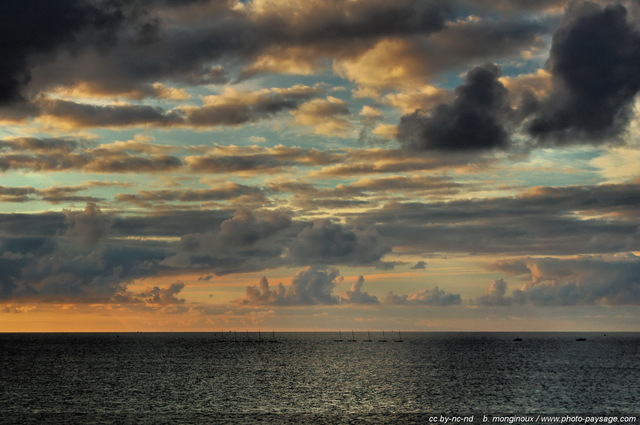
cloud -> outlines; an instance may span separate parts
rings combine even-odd
[[[33,153],[42,153],[46,154],[59,153],[71,153],[79,147],[79,143],[77,141],[65,139],[56,139],[54,138],[44,139],[21,137],[19,138],[15,138],[0,140],[0,149],[4,150],[21,152],[26,151]]]
[[[411,269],[416,270],[421,270],[426,268],[426,262],[424,261],[418,261],[415,265],[411,267]]]
[[[189,126],[237,125],[249,122],[253,122],[270,117],[280,112],[294,110],[298,108],[302,102],[313,97],[322,90],[316,87],[300,86],[295,86],[287,89],[277,88],[265,89],[255,92],[243,92],[228,87],[222,94],[204,97],[204,105],[200,107],[184,107],[179,110],[185,115],[185,121]]]
[[[522,49],[534,46],[542,46],[540,35],[548,31],[549,24],[542,19],[508,18],[502,20],[470,18],[445,21],[440,30],[429,34],[419,34],[402,37],[387,37],[379,39],[373,46],[344,57],[337,57],[334,63],[334,72],[355,82],[360,88],[356,95],[377,97],[381,91],[393,89],[411,89],[424,85],[429,79],[448,71],[459,71],[474,64],[506,57],[519,55]]]
[[[297,85],[289,88],[272,88],[251,92],[227,88],[220,94],[203,97],[203,106],[182,106],[169,110],[156,106],[126,103],[106,104],[95,105],[60,99],[41,98],[34,101],[39,111],[39,120],[51,125],[59,127],[64,126],[72,128],[119,127],[140,127],[152,125],[159,127],[186,127],[235,126],[269,118],[282,111],[293,111],[300,107],[303,102],[312,98],[322,90],[318,87]],[[326,112],[345,113],[342,111],[312,110],[306,114]]]
[[[462,303],[461,295],[448,293],[440,289],[437,286],[432,289],[422,289],[416,292],[406,295],[397,295],[390,291],[384,299],[384,304],[399,305],[414,305],[437,306],[443,306],[458,305]]]
[[[347,118],[350,113],[346,103],[343,100],[330,96],[325,99],[314,99],[302,105],[296,110],[292,112],[296,124],[313,127],[316,134],[340,136],[345,136],[349,134],[349,130],[351,126]]]
[[[486,158],[478,158],[474,152],[440,151],[436,156],[433,152],[409,151],[402,149],[368,148],[370,149],[357,149],[345,150],[341,161],[336,161],[335,165],[329,165],[318,170],[313,170],[309,173],[309,177],[352,177],[357,175],[399,173],[424,170],[432,170],[445,168],[458,169],[463,169],[471,163],[477,165],[491,160]]]
[[[251,198],[255,200],[264,202],[264,193],[260,188],[228,182],[218,187],[207,189],[155,190],[156,191],[144,190],[134,194],[116,194],[115,199],[121,202],[129,202],[144,206],[157,205],[158,203],[179,201],[180,202],[201,202],[227,200],[237,199],[242,197]]]
[[[41,301],[109,302],[126,293],[127,282],[134,278],[154,274],[151,270],[153,261],[163,257],[162,251],[155,248],[132,243],[112,241],[112,217],[104,214],[97,205],[88,204],[84,211],[65,211],[65,221],[55,226],[48,224],[39,230],[47,230],[47,234],[18,236],[5,229],[0,241],[1,260],[3,273],[0,277],[0,298]],[[59,217],[41,217],[58,221]]]
[[[126,20],[126,15],[110,8],[106,3],[65,0],[43,3],[33,0],[1,2],[0,11],[0,24],[4,29],[3,42],[0,48],[0,55],[3,59],[0,65],[0,105],[25,100],[24,90],[31,78],[31,66],[34,61],[47,59],[64,46],[81,45],[89,42],[108,41],[111,37],[111,33],[119,28]]]
[[[417,89],[407,90],[400,92],[387,94],[383,99],[384,103],[399,109],[404,114],[409,114],[419,110],[427,110],[431,109],[439,104],[448,103],[452,100],[453,96],[450,91],[438,88],[431,85],[423,85]]]
[[[182,282],[176,282],[171,284],[168,288],[161,288],[157,286],[150,288],[143,292],[135,294],[136,299],[139,299],[151,304],[166,306],[166,305],[181,304],[185,303],[185,299],[181,298],[177,298],[177,296],[186,285]]]
[[[376,296],[371,295],[366,292],[362,291],[363,283],[364,285],[365,280],[363,276],[359,276],[357,280],[351,286],[350,290],[345,292],[341,300],[342,303],[353,304],[379,304],[380,302]]]
[[[505,13],[528,13],[539,10],[546,11],[550,9],[555,10],[561,9],[565,5],[571,1],[569,0],[528,0],[524,2],[515,3],[509,0],[465,0],[462,2],[468,6],[468,7],[479,8],[486,10],[493,10]]]
[[[111,220],[109,216],[103,214],[98,205],[89,202],[83,212],[68,210],[64,212],[70,229],[66,232],[66,236],[76,238],[86,245],[94,245],[104,238],[109,233],[111,226]]]
[[[384,266],[379,260],[392,249],[382,241],[374,231],[353,229],[325,220],[316,220],[312,225],[302,229],[288,247],[288,257],[297,264],[324,264],[377,265]]]
[[[637,77],[640,72],[640,34],[629,21],[627,10],[622,4],[604,6],[589,2],[580,3],[576,2],[569,6],[562,23],[555,31],[548,66],[552,75],[553,91],[549,97],[540,102],[539,110],[528,125],[528,132],[542,144],[565,144],[594,143],[610,141],[621,135],[628,124],[632,111],[634,99],[640,89],[640,82]]]
[[[398,127],[398,139],[405,148],[413,150],[437,150],[448,151],[487,150],[507,147],[510,142],[509,133],[506,127],[512,113],[509,103],[508,92],[499,79],[499,68],[495,65],[489,64],[481,67],[475,67],[466,75],[464,84],[456,88],[456,99],[451,103],[440,104],[428,112],[419,110],[411,114],[403,116]]]
[[[189,95],[184,88],[171,87],[159,82],[147,85],[141,85],[133,88],[127,87],[123,87],[123,92],[118,92],[116,87],[104,87],[98,82],[82,82],[67,86],[57,86],[49,91],[57,97],[68,98],[79,98],[90,99],[111,98],[115,97],[133,100],[141,100],[147,98],[153,98],[174,101],[183,101],[191,99]]]
[[[580,256],[573,258],[531,258],[504,260],[494,264],[492,269],[516,276],[521,276],[528,280],[521,289],[515,290],[512,297],[505,297],[506,284],[501,280],[494,282],[486,295],[480,298],[479,303],[487,305],[507,305],[513,302],[540,305],[640,305],[640,258],[631,253],[623,254],[588,256]]]
[[[208,173],[236,173],[252,175],[279,172],[289,167],[300,166],[310,166],[331,164],[340,162],[343,156],[338,152],[325,151],[289,146],[278,145],[272,148],[260,146],[250,146],[246,147],[231,145],[218,145],[197,155],[188,156],[184,159],[192,171]]]
[[[335,269],[323,269],[315,267],[308,267],[299,271],[292,280],[291,285],[286,286],[281,283],[278,284],[274,290],[270,288],[267,278],[263,277],[258,286],[251,286],[246,289],[246,293],[244,298],[238,300],[238,304],[249,305],[330,305],[339,303],[339,298],[333,295],[332,293],[339,275],[339,271]]]
[[[183,117],[176,112],[168,112],[159,107],[153,106],[128,104],[108,105],[102,105],[82,104],[70,101],[55,99],[40,99],[36,103],[40,110],[40,114],[44,119],[57,125],[64,124],[77,128],[104,127],[125,127],[150,125],[163,126],[177,125],[183,122]]]
[[[335,305],[339,304],[356,305],[378,305],[382,303],[377,297],[361,290],[366,279],[361,275],[351,286],[350,290],[346,291],[340,296],[334,295],[333,291],[341,278],[338,270],[332,268],[326,269],[319,267],[308,267],[299,271],[288,286],[280,283],[274,287],[270,285],[266,277],[262,277],[259,284],[247,287],[244,298],[235,301],[241,305],[266,305],[289,306],[312,305]],[[396,295],[392,292],[388,293],[383,302],[388,305],[448,306],[461,304],[462,300],[459,294],[450,294],[436,287],[430,290],[424,289],[408,295]]]
[[[0,186],[0,199],[4,202],[18,202],[16,203],[27,202],[33,199],[33,197],[38,191],[32,187],[10,187]]]
[[[164,262],[165,266],[203,270],[219,275],[286,266],[368,265],[389,267],[380,259],[391,249],[372,232],[321,220],[312,222],[300,220],[293,220],[289,213],[281,211],[255,211],[239,210],[234,217],[221,223],[219,230],[183,235],[178,243],[173,246],[174,255],[170,257]]]
[[[484,306],[507,306],[512,304],[515,300],[511,297],[506,297],[507,283],[502,279],[498,279],[493,281],[485,293],[485,294],[474,301],[477,304]],[[516,291],[518,303],[523,301],[522,292],[520,291]]]
[[[483,199],[423,203],[413,199],[406,202],[388,202],[381,208],[371,209],[353,220],[353,224],[375,229],[382,240],[396,248],[401,246],[422,252],[508,253],[512,254],[535,255],[618,252],[640,250],[640,239],[637,200],[639,185],[630,184],[534,188],[514,197],[508,196]]]

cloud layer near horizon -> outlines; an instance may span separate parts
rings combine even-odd
[[[103,303],[187,313],[195,303],[219,302],[202,298],[236,276],[265,276],[225,292],[228,306],[245,311],[274,307],[325,306],[344,311],[390,308],[400,311],[434,307],[487,309],[526,306],[640,305],[637,262],[640,245],[640,114],[640,6],[634,1],[535,0],[524,2],[472,0],[247,0],[63,0],[52,2],[9,0],[0,2],[0,23],[5,30],[0,52],[0,302]],[[293,276],[288,284],[270,284],[283,275]],[[463,262],[475,264],[467,273]]]

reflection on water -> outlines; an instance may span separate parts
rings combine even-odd
[[[403,333],[404,343],[394,343],[387,334],[388,343],[366,342],[367,333],[356,334],[357,343],[335,343],[336,335],[325,333],[276,333],[280,344],[249,342],[245,333],[234,343],[232,333],[221,344],[219,334],[193,333],[137,334],[0,334],[0,366],[5,387],[0,402],[0,423],[301,423],[426,423],[427,414],[465,415],[546,413],[551,414],[637,414],[640,398],[640,334],[587,335],[587,341],[577,343],[575,334],[529,334],[516,343],[513,334]]]

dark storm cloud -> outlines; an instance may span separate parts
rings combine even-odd
[[[505,127],[512,113],[509,102],[507,89],[498,81],[499,71],[496,65],[489,64],[481,67],[474,67],[466,76],[465,83],[457,88],[455,100],[449,104],[440,104],[428,112],[419,110],[411,114],[403,116],[398,127],[398,138],[405,148],[413,150],[435,150],[450,151],[483,150],[505,148],[509,143],[509,133]]]
[[[595,3],[571,3],[560,27],[555,31],[548,66],[553,78],[553,91],[549,98],[540,102],[540,110],[528,126],[529,133],[543,143],[571,144],[606,141],[621,135],[629,121],[632,112],[633,102],[640,88],[640,32],[628,21],[627,10],[623,5],[602,6]]]
[[[512,296],[505,297],[506,285],[502,280],[494,282],[486,295],[479,299],[480,304],[491,305],[507,305],[511,303],[529,303],[537,305],[640,305],[640,258],[631,253],[623,254],[596,256],[584,256],[566,259],[552,258],[532,258],[508,260],[495,263],[492,269],[528,279],[522,288],[514,290]]]
[[[25,99],[23,91],[31,79],[30,69],[35,61],[41,60],[63,46],[70,46],[77,43],[82,44],[85,38],[107,42],[110,38],[110,34],[124,22],[125,17],[121,9],[113,6],[117,2],[92,2],[77,0],[61,0],[52,2],[33,0],[8,0],[0,2],[0,25],[3,29],[2,40],[0,47],[0,105]]]

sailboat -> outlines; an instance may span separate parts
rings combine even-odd
[[[280,341],[276,340],[275,336],[275,332],[273,330],[272,332],[272,338],[267,341],[270,343],[281,343]]]
[[[402,335],[401,337],[401,332],[399,329],[398,332],[399,336],[398,339],[394,339],[394,342],[403,342]]]
[[[352,339],[347,342],[357,342],[357,340],[356,340],[354,335],[354,331],[352,329]]]
[[[377,341],[379,342],[387,342],[387,340],[385,338],[384,329],[382,332],[382,339],[380,340]]]
[[[368,332],[368,338],[362,341],[365,342],[372,342],[370,335],[370,331],[368,329],[367,334]]]
[[[341,332],[339,329],[339,337],[338,339],[334,339],[335,342],[343,342],[342,335],[341,337]]]

